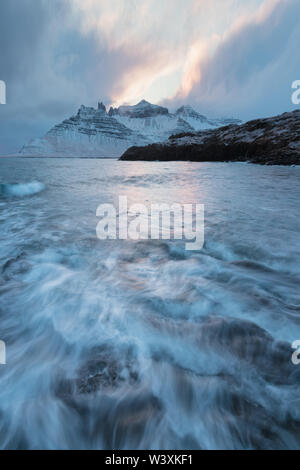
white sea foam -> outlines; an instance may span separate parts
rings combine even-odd
[[[45,185],[44,184],[37,181],[32,181],[34,182],[24,183],[12,184],[0,183],[0,195],[17,197],[21,197],[30,196],[38,193],[44,190],[45,189]]]
[[[10,173],[16,172],[16,181],[33,175],[45,183],[48,189],[38,197],[1,200],[0,225],[0,338],[6,345],[6,365],[0,365],[0,449],[191,449],[300,448],[299,366],[292,365],[292,342],[300,339],[299,309],[300,301],[299,287],[300,271],[299,168],[262,167],[228,164],[140,163],[86,160],[32,161],[18,159],[12,163],[0,160],[1,177],[8,182]],[[187,252],[182,241],[147,240],[138,242],[123,240],[99,241],[95,235],[95,211],[100,202],[111,202],[116,194],[127,194],[130,203],[141,201],[146,204],[163,200],[167,203],[175,199],[183,203],[201,200],[207,206],[206,243],[200,252]]]

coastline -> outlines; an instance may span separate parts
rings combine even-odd
[[[300,110],[291,112],[270,118],[253,120],[241,125],[231,125],[212,130],[193,133],[180,134],[172,136],[166,141],[162,143],[152,144],[142,147],[131,147],[121,156],[120,161],[134,161],[138,160],[149,161],[178,161],[219,162],[245,162],[266,165],[300,165]]]

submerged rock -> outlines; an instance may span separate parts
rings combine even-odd
[[[289,344],[281,341],[277,341],[266,331],[254,323],[231,318],[212,317],[203,325],[200,337],[199,344],[213,349],[220,355],[229,354],[235,357],[239,362],[241,367],[251,367],[269,382],[278,384],[291,385],[299,382],[297,371],[291,361],[292,350]]]

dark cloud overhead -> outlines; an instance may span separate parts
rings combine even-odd
[[[109,92],[114,82],[113,77],[118,77],[123,69],[132,67],[135,58],[119,51],[111,52],[101,47],[94,33],[82,35],[78,27],[80,19],[70,0],[0,0],[0,78],[7,83],[7,105],[0,107],[0,153],[17,151],[24,142],[34,136],[42,135],[51,125],[75,112],[81,103],[94,105],[100,97],[109,102],[110,98]]]
[[[80,104],[95,105],[100,98],[109,105],[113,91],[117,93],[122,90],[122,78],[127,76],[142,62],[146,61],[142,51],[128,49],[121,47],[111,50],[99,36],[101,30],[83,33],[80,27],[81,13],[75,8],[74,0],[0,0],[0,78],[7,83],[7,105],[0,107],[0,153],[16,152],[24,142],[30,138],[42,135],[53,125],[76,111]]]
[[[233,114],[245,119],[268,116],[296,108],[291,101],[291,85],[294,80],[300,77],[300,57],[299,53],[300,35],[300,0],[270,1],[266,12],[250,19],[236,29],[222,42],[213,55],[200,60],[196,66],[199,71],[200,79],[195,82],[188,93],[179,92],[171,104],[176,105],[188,101],[199,107],[205,112],[216,114]]]

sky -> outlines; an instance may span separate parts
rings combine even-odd
[[[6,81],[7,105],[0,105],[0,154],[16,152],[31,138],[43,136],[53,125],[76,113],[80,105],[95,106],[100,99],[107,105],[135,104],[142,99],[168,106],[171,111],[184,104],[189,104],[202,113],[212,117],[236,117],[244,120],[273,115],[297,108],[291,101],[291,83],[300,79],[300,0],[173,0],[0,0],[0,80]]]

